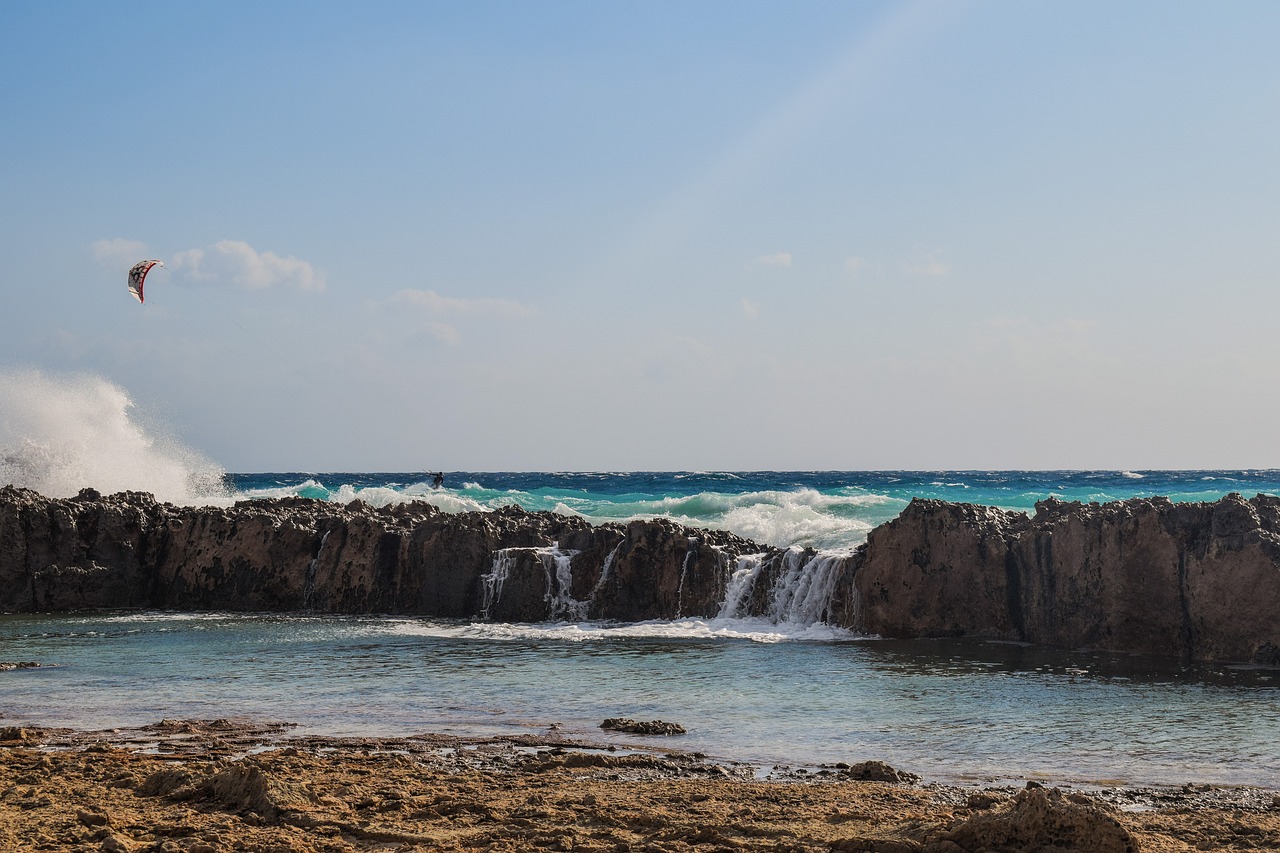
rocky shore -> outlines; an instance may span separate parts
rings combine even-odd
[[[483,513],[448,514],[420,501],[378,509],[357,501],[345,506],[299,498],[239,502],[232,508],[176,507],[137,492],[102,496],[88,488],[72,499],[52,500],[26,489],[0,488],[0,612],[33,612],[109,608],[407,614],[502,621],[673,619],[678,617],[763,616],[784,622],[822,622],[889,637],[976,637],[1204,660],[1280,665],[1280,497],[1229,495],[1214,503],[1176,504],[1159,497],[1097,505],[1043,500],[1033,515],[965,504],[916,499],[895,519],[870,532],[867,543],[848,554],[769,548],[722,531],[686,528],[663,518],[593,526],[581,518],[509,508]]]
[[[0,849],[166,853],[226,851],[486,850],[677,851],[697,850],[878,851],[882,853],[975,853],[979,851],[1139,851],[1280,849],[1280,798],[1271,791],[1199,788],[1157,789],[973,788],[920,784],[882,764],[879,776],[866,777],[861,768],[776,768],[762,780],[757,769],[645,748],[614,750],[544,738],[461,739],[429,735],[411,738],[343,740],[289,737],[289,726],[229,720],[188,720],[106,732],[0,729]]]

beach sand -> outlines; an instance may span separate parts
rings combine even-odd
[[[0,729],[0,850],[135,851],[570,850],[593,851],[927,851],[931,853],[989,850],[1175,851],[1280,849],[1280,801],[1275,792],[1252,789],[972,787],[878,780],[900,775],[883,764],[773,770],[765,780],[757,768],[664,751],[665,738],[636,738],[650,749],[632,751],[562,743],[556,737],[343,739],[292,737],[288,726],[229,720],[167,721],[143,728],[105,732]]]

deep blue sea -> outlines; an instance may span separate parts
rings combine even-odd
[[[598,722],[616,716],[676,721],[690,729],[687,736],[654,744],[770,766],[879,759],[937,780],[1045,779],[1083,783],[1178,784],[1189,782],[1280,787],[1280,671],[1256,667],[1186,666],[1155,659],[968,641],[886,641],[823,625],[732,619],[612,624],[570,622],[530,625],[399,617],[241,614],[100,613],[68,615],[0,615],[0,661],[34,660],[51,666],[0,673],[0,723],[98,728],[151,723],[163,718],[248,716],[298,722],[300,731],[326,734],[499,733],[546,731],[633,744],[645,739],[601,733]],[[860,544],[870,528],[895,516],[912,497],[935,497],[1026,510],[1047,496],[1095,502],[1159,494],[1181,501],[1213,500],[1229,492],[1280,494],[1280,471],[951,472],[517,473],[444,472],[444,488],[433,490],[431,474],[230,474],[193,502],[225,503],[242,498],[295,495],[382,505],[409,499],[427,500],[449,511],[484,510],[507,504],[584,516],[594,522],[665,516],[692,525],[727,529],[767,544],[841,550]]]

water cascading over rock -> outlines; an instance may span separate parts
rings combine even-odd
[[[452,515],[418,501],[377,509],[356,501],[344,506],[301,498],[243,501],[230,508],[178,507],[129,491],[104,497],[89,489],[72,499],[50,500],[28,489],[0,488],[0,612],[30,612],[114,608],[402,614],[499,621],[700,619],[758,617],[801,626],[818,622],[891,637],[960,636],[1280,665],[1280,498],[1228,496],[1211,504],[1174,504],[1161,497],[1095,505],[1041,501],[1034,515],[939,501],[915,500],[894,520],[871,531],[866,544],[846,554],[765,547],[727,532],[687,528],[664,518],[594,526],[581,518],[510,508]]]

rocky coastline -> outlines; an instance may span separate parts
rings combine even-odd
[[[780,621],[818,621],[887,637],[975,637],[1203,660],[1280,665],[1280,497],[1229,495],[1213,503],[1179,504],[1155,497],[1095,505],[1042,500],[1032,514],[932,500],[915,500],[853,552],[834,554],[766,547],[727,532],[683,527],[663,518],[593,526],[581,518],[509,508],[483,513],[448,514],[422,501],[378,508],[357,501],[344,505],[301,498],[243,501],[230,508],[173,506],[136,491],[103,496],[88,488],[72,499],[50,499],[28,489],[0,488],[0,612],[40,612],[127,608],[398,614],[503,621],[674,619],[679,617],[764,616]]]
[[[626,750],[550,737],[460,738],[434,734],[405,738],[313,738],[292,736],[286,724],[220,720],[166,720],[136,729],[100,731],[0,729],[0,849],[169,853],[231,850],[349,851],[362,850],[767,850],[914,853],[1068,850],[1095,853],[1273,849],[1280,844],[1280,796],[1272,791],[1186,786],[1175,788],[1046,787],[1036,783],[997,787],[927,784],[879,762],[820,768],[756,768],[636,745]]]

